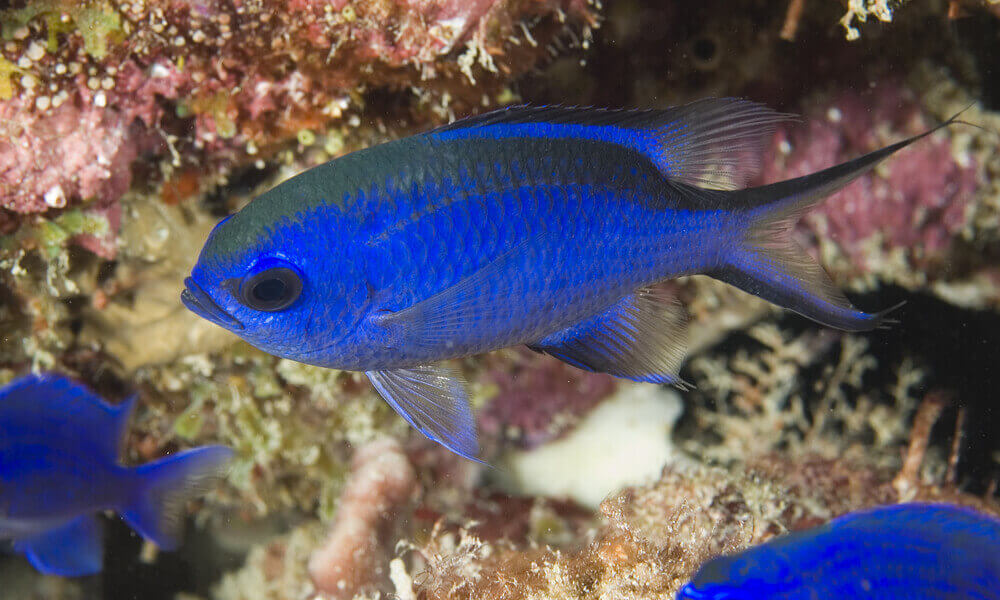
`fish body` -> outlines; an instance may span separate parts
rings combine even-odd
[[[818,528],[786,535],[740,553],[710,560],[678,594],[678,600],[811,600],[824,598],[878,600],[1000,600],[1000,519],[964,508],[947,505],[915,503],[883,507],[846,515]]]
[[[24,553],[35,567],[44,573],[67,576],[92,574],[102,569],[102,534],[96,513],[106,510],[118,511],[133,528],[165,550],[177,546],[181,522],[179,516],[185,501],[222,468],[232,454],[228,447],[202,447],[135,468],[123,467],[118,461],[133,400],[114,407],[71,380],[55,375],[31,375],[14,381],[0,389],[0,540],[13,540],[15,550]]]
[[[757,188],[737,190],[759,167],[759,155],[775,124],[788,118],[754,103],[722,98],[654,112],[521,107],[492,113],[346,155],[288,179],[217,225],[210,235],[181,296],[188,308],[272,354],[315,365],[366,372],[379,392],[418,429],[465,457],[476,454],[475,434],[462,383],[438,361],[523,344],[582,368],[640,381],[679,384],[685,321],[682,308],[654,284],[680,275],[706,273],[831,326],[852,330],[873,329],[883,316],[856,311],[808,256],[791,248],[788,231],[796,215],[916,137],[814,175]]]

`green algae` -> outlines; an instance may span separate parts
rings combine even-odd
[[[42,252],[45,258],[51,261],[57,258],[63,253],[68,241],[75,236],[83,235],[106,236],[110,231],[110,226],[106,217],[102,215],[86,212],[80,209],[74,209],[65,212],[50,220],[40,220],[33,224],[23,226],[13,235],[0,239],[0,248],[6,256],[13,255],[20,248],[35,246]]]
[[[109,2],[88,2],[80,4],[58,0],[40,0],[32,3],[21,9],[12,9],[0,12],[2,27],[0,33],[5,40],[13,39],[16,31],[39,17],[45,23],[47,34],[47,49],[51,54],[57,50],[60,35],[76,32],[82,36],[85,53],[92,57],[99,60],[108,55],[109,43],[119,43],[123,41],[125,32],[121,16]]]
[[[188,441],[196,439],[201,431],[205,423],[203,411],[204,409],[204,403],[199,399],[192,402],[177,418],[173,427],[173,431],[180,437]]]
[[[110,226],[106,217],[98,214],[88,213],[78,209],[74,209],[66,212],[49,221],[42,221],[35,226],[36,239],[40,242],[41,247],[48,258],[52,259],[60,254],[69,240],[78,235],[86,235],[103,236],[109,234]]]
[[[141,368],[136,376],[152,388],[143,405],[144,415],[135,424],[145,437],[160,446],[179,444],[184,447],[221,442],[236,450],[226,476],[227,492],[217,503],[248,509],[258,516],[303,511],[328,521],[335,515],[343,487],[349,474],[353,447],[383,435],[409,436],[409,427],[361,381],[355,381],[355,374],[311,366],[275,358],[240,342],[224,353],[191,355],[171,363]]]
[[[316,134],[312,131],[308,129],[302,129],[297,132],[296,137],[298,142],[303,146],[307,147],[313,145],[316,141]]]
[[[109,40],[120,41],[123,32],[121,17],[110,5],[100,3],[90,8],[84,8],[75,13],[75,21],[84,40],[84,49],[92,57],[100,59],[107,55]]]
[[[329,157],[336,157],[343,153],[346,144],[345,143],[344,136],[339,132],[335,131],[331,131],[326,134],[323,146],[324,152],[326,152]]]

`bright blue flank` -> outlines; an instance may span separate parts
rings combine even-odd
[[[788,235],[797,215],[921,135],[809,176],[760,187],[740,189],[759,170],[761,154],[775,125],[788,118],[754,103],[731,99],[711,99],[663,110],[639,111],[522,107],[501,110],[343,156],[285,181],[215,227],[188,279],[181,299],[189,309],[272,354],[314,365],[365,372],[381,395],[417,429],[462,456],[474,458],[478,451],[474,423],[463,384],[441,361],[523,344],[580,368],[643,382],[684,385],[679,376],[685,342],[686,313],[658,283],[681,275],[706,273],[826,325],[848,330],[872,330],[883,316],[857,311]]]
[[[826,599],[851,600],[1000,600],[1000,519],[965,508],[940,504],[902,504],[849,514],[818,528],[786,535],[738,554],[714,559],[706,563],[678,593],[677,600],[803,600]]]
[[[218,474],[232,454],[228,448],[216,446],[199,448],[135,468],[121,466],[118,461],[133,401],[112,407],[82,386],[59,375],[29,375],[0,388],[0,540],[13,540],[14,550],[24,553],[33,566],[45,574],[77,576],[100,572],[103,562],[102,529],[96,513],[106,510],[116,511],[139,533],[167,551],[177,546],[183,521],[180,517],[187,500],[203,486],[207,479]]]

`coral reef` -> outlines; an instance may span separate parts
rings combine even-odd
[[[594,508],[609,494],[629,485],[641,484],[655,478],[666,464],[683,462],[668,435],[682,411],[680,396],[676,393],[651,386],[625,386],[622,390],[596,407],[566,436],[537,448],[511,453],[506,457],[503,466],[509,478],[508,486],[519,495],[568,498],[584,506]],[[587,464],[586,470],[577,469],[579,464]]]
[[[283,511],[301,511],[328,519],[334,514],[350,471],[351,447],[364,445],[383,435],[406,435],[410,431],[356,374],[323,369],[275,359],[246,347],[231,349],[223,361],[196,354],[171,365],[141,370],[137,376],[148,388],[140,436],[132,445],[139,451],[193,444],[212,438],[233,447],[237,453],[228,476],[231,493],[216,500],[218,507],[228,508],[248,520]]]
[[[260,598],[272,600],[297,600],[314,596],[315,592],[307,568],[310,554],[322,542],[323,526],[317,523],[295,529],[292,533],[256,546],[251,550],[244,568],[236,572],[225,575],[213,591],[213,597],[219,600],[246,600]]]
[[[844,29],[845,37],[848,41],[858,40],[861,36],[861,27],[870,20],[886,23],[892,23],[895,12],[909,3],[909,0],[847,0],[847,10],[841,18],[840,23]],[[972,11],[993,10],[995,15],[996,3],[989,0],[948,0],[943,6],[939,5],[931,9],[938,11],[939,16],[955,19],[963,17]],[[796,23],[802,16],[804,0],[791,0],[786,19],[786,25],[783,31],[783,37],[790,40],[794,39]]]
[[[179,2],[148,0],[119,5],[103,0],[80,2],[44,0],[3,11],[3,61],[0,65],[0,121],[4,124],[0,146],[0,207],[20,213],[45,211],[90,199],[105,203],[117,200],[129,187],[136,158],[169,153],[172,167],[216,168],[264,158],[291,137],[308,147],[316,130],[358,121],[370,90],[417,90],[412,104],[434,102],[447,116],[453,105],[464,110],[498,94],[506,78],[532,66],[552,41],[560,39],[568,21],[583,29],[594,24],[592,9],[582,0],[522,3],[497,0],[469,2],[292,2]]]
[[[736,551],[788,531],[812,527],[838,515],[869,506],[913,499],[964,504],[1000,515],[1000,504],[961,492],[949,481],[938,483],[933,475],[911,478],[908,467],[898,472],[879,464],[894,459],[898,468],[901,438],[889,446],[869,446],[855,458],[820,456],[839,442],[836,434],[826,431],[823,444],[789,453],[767,452],[749,455],[735,467],[721,468],[699,463],[669,465],[655,482],[610,496],[600,507],[601,523],[591,535],[565,537],[556,545],[550,544],[536,524],[525,536],[509,526],[526,510],[501,497],[486,499],[493,510],[471,510],[467,504],[456,518],[438,517],[430,531],[415,534],[425,542],[383,546],[397,548],[401,555],[381,563],[391,582],[381,590],[401,598],[459,599],[488,597],[501,599],[587,597],[634,598],[670,598],[705,558]],[[255,553],[245,569],[227,578],[217,591],[217,598],[234,599],[260,597],[241,582],[266,574],[260,585],[265,589],[282,590],[265,597],[290,598],[289,589],[302,592],[295,565],[286,555],[296,547],[300,562],[307,545],[302,542],[316,526],[307,526]],[[911,437],[905,464],[924,462],[928,427],[939,412],[924,410]],[[549,532],[581,523],[581,514],[557,508],[544,518]],[[898,492],[900,479],[908,479],[906,493]],[[285,588],[276,588],[275,581],[285,581]],[[405,539],[405,529],[395,533]]]
[[[530,449],[558,437],[574,426],[584,414],[614,392],[617,385],[615,379],[604,374],[581,372],[556,359],[522,350],[498,361],[496,367],[488,372],[488,379],[497,389],[489,403],[480,412],[477,419],[482,432],[487,435],[501,437]]]
[[[309,560],[309,571],[316,589],[326,597],[348,599],[377,585],[379,579],[389,575],[382,570],[382,565],[388,562],[385,556],[372,551],[382,549],[385,544],[379,537],[395,520],[403,517],[401,506],[416,489],[416,477],[412,467],[396,440],[385,438],[376,440],[358,448],[353,459],[351,475],[341,495],[336,521],[325,542],[313,552]]]
[[[826,459],[807,453],[796,457],[774,454],[753,456],[738,470],[698,465],[666,468],[658,482],[642,487],[629,489],[606,500],[600,507],[605,520],[593,540],[576,551],[564,552],[548,548],[513,548],[484,541],[468,531],[440,533],[415,550],[422,571],[414,577],[417,596],[447,600],[486,597],[502,599],[588,597],[615,598],[671,598],[704,559],[741,549],[787,531],[809,528],[851,510],[908,499],[957,503],[1000,515],[1000,503],[959,492],[952,483],[912,482],[914,488],[905,498],[897,495],[890,470],[871,465],[867,460]],[[914,433],[916,438],[928,433],[920,427]],[[927,444],[914,439],[911,448]]]
[[[970,149],[972,136],[955,131],[940,132],[906,149],[823,204],[804,218],[797,233],[806,247],[816,247],[824,265],[841,281],[876,280],[896,282],[916,287],[943,271],[955,244],[969,231],[982,170]],[[927,130],[935,121],[924,116],[911,89],[884,82],[865,96],[849,91],[810,106],[803,123],[781,130],[774,140],[775,160],[767,162],[761,180],[772,181],[801,176]]]
[[[712,400],[710,410],[695,400],[691,416],[704,428],[726,432],[721,444],[697,451],[716,461],[730,462],[744,456],[765,454],[777,450],[800,455],[804,448],[831,458],[842,455],[853,456],[873,445],[883,450],[898,444],[906,433],[906,423],[915,406],[911,391],[921,382],[922,373],[912,360],[905,359],[896,367],[894,379],[888,389],[870,389],[864,377],[878,365],[869,352],[869,342],[863,337],[826,330],[809,330],[798,335],[782,330],[773,323],[763,322],[748,329],[747,333],[758,345],[755,350],[744,349],[720,355],[710,352],[691,360],[692,379],[698,389],[694,396],[704,395]],[[803,381],[797,374],[817,364],[824,366],[814,381]]]
[[[811,172],[922,131],[966,108],[961,118],[984,128],[955,125],[917,143],[807,215],[794,234],[863,308],[874,309],[927,294],[991,320],[1000,306],[1000,156],[996,152],[1000,115],[989,101],[988,61],[964,40],[956,9],[988,28],[997,26],[980,2],[682,2],[550,0],[318,2],[143,0],[132,2],[15,1],[0,19],[0,382],[34,368],[73,373],[112,398],[141,394],[126,455],[136,463],[188,446],[224,442],[238,450],[226,486],[191,509],[202,536],[227,549],[226,560],[200,562],[206,548],[187,546],[178,560],[193,580],[163,576],[170,558],[147,556],[145,567],[172,586],[163,597],[239,600],[330,598],[669,598],[701,561],[861,507],[910,499],[947,500],[995,512],[995,457],[957,458],[977,440],[950,436],[951,418],[992,393],[986,358],[950,376],[916,349],[912,336],[933,334],[931,347],[953,334],[936,310],[905,310],[895,332],[845,334],[819,328],[710,278],[693,276],[673,284],[691,317],[690,359],[683,374],[697,389],[684,395],[577,370],[551,358],[517,348],[460,361],[470,382],[488,469],[463,462],[415,434],[373,391],[362,375],[299,365],[263,354],[182,308],[176,297],[206,235],[217,220],[298,171],[332,157],[508,101],[653,108],[715,94],[747,96],[805,117],[777,132],[759,183]],[[97,588],[33,577],[23,564],[0,556],[0,579],[18,582],[15,598],[80,598]],[[634,479],[601,466],[637,445]],[[963,338],[941,348],[963,348],[979,322],[960,311]],[[957,404],[917,400],[941,383]],[[862,35],[849,43],[837,21]]]
[[[898,3],[891,3],[887,0],[849,0],[847,11],[840,21],[845,30],[847,40],[857,40],[860,36],[859,30],[855,26],[858,22],[863,23],[871,17],[886,23],[892,21],[894,7],[904,4],[905,0]]]

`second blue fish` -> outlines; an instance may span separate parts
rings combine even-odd
[[[677,600],[1000,600],[1000,519],[967,508],[949,505],[915,503],[881,507],[846,515],[818,528],[789,534],[734,555],[716,558],[703,565],[691,581],[680,590]]]

